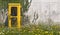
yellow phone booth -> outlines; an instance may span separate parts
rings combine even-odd
[[[21,7],[20,3],[8,3],[8,27],[10,28],[15,27],[20,28],[21,24],[20,26],[21,20],[21,13],[20,9],[21,11]]]

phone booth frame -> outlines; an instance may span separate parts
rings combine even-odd
[[[11,18],[17,18],[17,26],[15,27],[20,28],[21,26],[21,7],[20,3],[8,3],[8,27],[11,28],[12,27],[11,22]],[[17,16],[12,16],[11,13],[11,8],[13,7],[17,7]]]

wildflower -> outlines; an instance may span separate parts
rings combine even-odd
[[[1,31],[0,33],[1,35]]]
[[[25,32],[27,30],[22,31]]]
[[[5,32],[5,30],[2,31]]]
[[[31,32],[30,30],[29,33]]]
[[[39,33],[39,35],[40,35],[40,34]]]
[[[37,30],[39,30],[38,28]]]
[[[48,31],[45,31],[45,33],[48,33]]]
[[[8,30],[7,32],[9,32]]]
[[[32,33],[34,32],[32,31],[31,31]]]
[[[59,33],[60,33],[60,32],[59,31]]]
[[[34,34],[37,35],[39,34]]]
[[[0,34],[5,34],[2,32],[0,32]]]
[[[4,34],[2,31],[1,34]]]

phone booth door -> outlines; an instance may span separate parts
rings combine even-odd
[[[8,24],[9,28],[14,27],[20,28],[21,24],[20,26],[21,20],[21,10],[20,12],[21,8],[21,7],[20,3],[9,3],[8,6]]]

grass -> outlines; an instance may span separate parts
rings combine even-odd
[[[50,27],[46,25],[42,25],[38,24],[40,25],[27,25],[23,26],[19,29],[15,28],[5,28],[7,27],[3,28],[0,28],[0,35],[60,35],[60,26],[58,25],[49,26],[51,27],[49,28]]]

